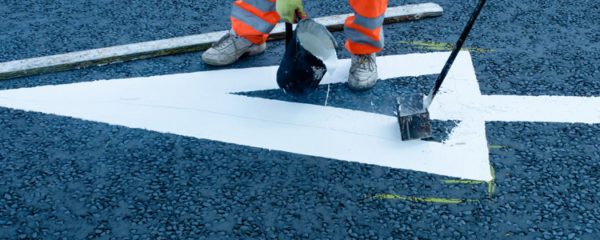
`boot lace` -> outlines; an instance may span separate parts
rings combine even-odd
[[[227,32],[224,36],[220,38],[217,42],[213,43],[211,47],[218,49],[222,49],[234,43],[234,39],[237,37],[236,35],[231,33],[232,32]]]
[[[366,54],[362,55],[354,55],[356,56],[356,60],[355,65],[356,66],[359,68],[371,71],[374,71],[376,67],[375,58],[375,54]]]

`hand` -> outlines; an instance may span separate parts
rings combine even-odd
[[[302,0],[277,0],[276,3],[276,10],[280,16],[283,20],[289,23],[295,23],[297,19],[295,19],[296,17],[296,13],[303,18],[307,16],[303,8]]]

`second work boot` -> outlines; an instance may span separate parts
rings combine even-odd
[[[223,66],[231,64],[238,60],[241,57],[246,54],[252,56],[263,52],[266,48],[266,43],[258,45],[253,43],[247,39],[238,35],[232,30],[231,30],[202,54],[202,60],[207,64],[217,66]]]
[[[372,88],[375,84],[378,78],[376,61],[376,57],[375,53],[371,53],[373,54],[357,55],[352,54],[350,72],[348,80],[348,84],[350,89],[357,91],[363,91]]]

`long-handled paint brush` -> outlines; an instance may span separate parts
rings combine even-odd
[[[403,141],[417,139],[423,139],[432,137],[431,123],[428,108],[433,100],[461,48],[468,35],[486,0],[480,0],[475,10],[472,14],[467,24],[457,42],[435,83],[429,94],[426,97],[422,94],[415,94],[407,96],[401,96],[397,98],[397,114],[400,127],[401,135]]]

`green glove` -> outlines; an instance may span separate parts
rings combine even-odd
[[[276,3],[276,10],[280,16],[283,20],[289,23],[294,23],[296,19],[295,18],[296,11],[303,18],[307,16],[307,15],[304,11],[303,7],[302,0],[277,0]]]

